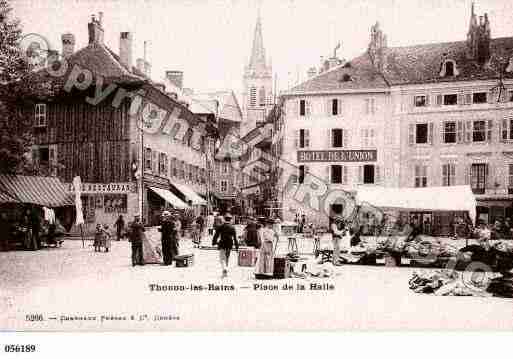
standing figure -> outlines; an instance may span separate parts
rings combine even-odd
[[[139,265],[144,265],[143,256],[143,237],[145,229],[142,223],[139,215],[134,215],[134,221],[130,224],[129,229],[129,239],[131,243],[132,253],[132,266]]]
[[[116,233],[116,237],[117,241],[120,241],[123,236],[123,233],[125,225],[124,219],[122,215],[119,215],[119,216],[115,223]]]
[[[162,218],[161,227],[159,230],[161,233],[162,250],[163,258],[163,265],[172,265],[174,258],[178,253],[175,222],[171,216],[170,212],[164,211],[162,214]]]
[[[261,244],[255,271],[255,275],[260,276],[272,277],[274,273],[274,243],[278,241],[278,237],[276,233],[272,230],[273,221],[263,217],[258,220],[262,226],[258,232]]]
[[[222,277],[226,277],[228,273],[230,253],[234,245],[237,251],[238,247],[237,237],[235,229],[231,223],[232,218],[230,214],[226,214],[224,218],[225,222],[220,226],[216,230],[212,243],[214,246],[217,244],[219,252],[219,257],[222,269]]]
[[[330,231],[332,235],[333,249],[333,265],[340,265],[340,242],[344,233],[344,225],[342,219],[338,217],[334,218],[333,219],[330,227]]]
[[[214,233],[214,214],[211,212],[207,215],[206,226],[208,230],[208,236],[212,236]]]
[[[100,252],[102,243],[103,231],[101,224],[97,224],[96,227],[94,238],[93,247],[94,245],[94,251],[96,252]]]
[[[111,236],[109,230],[109,226],[105,224],[102,230],[102,244],[105,249],[105,252],[109,252],[109,250],[111,246]]]
[[[252,218],[250,218],[246,226],[245,231],[245,242],[247,246],[253,247],[257,249],[260,248],[261,244],[259,241],[258,230],[256,221]]]

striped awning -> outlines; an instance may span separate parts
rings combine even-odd
[[[183,194],[187,201],[191,201],[193,205],[206,205],[207,203],[204,199],[197,194],[193,189],[188,186],[187,185],[175,182],[170,182],[177,190]]]
[[[58,178],[54,177],[22,176],[0,174],[0,203],[22,203],[39,205],[49,207],[59,207],[63,206],[74,205],[73,199],[65,187]]]

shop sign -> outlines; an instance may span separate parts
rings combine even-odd
[[[297,161],[300,162],[377,162],[377,150],[326,150],[322,151],[297,151]]]
[[[100,183],[82,183],[81,193],[103,193],[107,194],[114,193],[124,193],[135,192],[135,184],[129,182],[127,183],[106,183],[108,184]],[[67,183],[69,193],[70,192],[74,192],[74,188],[72,183]]]

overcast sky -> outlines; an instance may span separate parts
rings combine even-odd
[[[369,40],[370,27],[378,20],[387,37],[389,46],[464,40],[468,28],[471,0],[320,0],[316,1],[296,0],[50,0],[11,0],[15,14],[22,22],[24,33],[34,32],[45,36],[54,48],[61,50],[60,35],[65,32],[74,32],[77,42],[76,49],[87,45],[87,24],[92,13],[104,12],[105,43],[119,53],[119,32],[132,31],[135,39],[134,58],[143,57],[143,40],[149,41],[148,58],[152,64],[152,79],[161,81],[165,70],[184,70],[184,86],[197,90],[214,89],[234,89],[237,93],[241,90],[243,69],[249,58],[256,19],[259,6],[261,12],[264,42],[267,56],[272,58],[273,69],[278,79],[278,88],[282,90],[306,76],[306,70],[311,66],[319,66],[320,56],[328,56],[338,41],[343,43],[339,56],[349,59],[365,51]],[[477,15],[488,12],[491,23],[492,37],[513,36],[513,0],[480,0],[475,2]]]

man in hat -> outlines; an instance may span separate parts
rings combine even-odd
[[[161,237],[163,260],[163,265],[172,265],[173,259],[177,255],[177,251],[176,230],[174,221],[170,212],[168,211],[163,211],[161,221],[161,227],[159,230],[161,233]]]
[[[143,233],[145,230],[143,225],[141,222],[141,218],[138,214],[134,216],[134,221],[130,224],[129,229],[129,239],[131,243],[132,251],[132,266],[140,265],[144,265],[143,254]]]
[[[344,233],[344,224],[342,218],[337,216],[337,217],[333,218],[330,228],[330,231],[332,235],[333,251],[333,265],[340,265],[340,242]]]
[[[232,217],[228,212],[224,218],[224,223],[217,228],[212,241],[213,246],[217,245],[219,252],[219,257],[222,269],[222,277],[226,277],[228,273],[229,261],[230,253],[234,245],[237,251],[238,247],[237,237],[235,229],[231,223]]]

